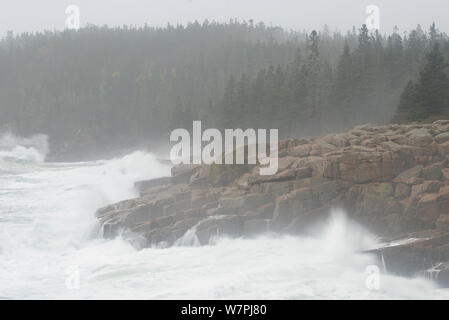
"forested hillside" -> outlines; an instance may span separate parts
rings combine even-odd
[[[325,26],[320,32],[293,32],[259,23],[234,21],[224,24],[206,21],[185,26],[168,26],[164,28],[134,27],[113,28],[92,26],[78,31],[48,32],[7,37],[0,42],[0,131],[8,130],[21,135],[45,133],[50,136],[52,148],[56,153],[100,151],[105,148],[145,144],[151,147],[161,143],[168,143],[169,130],[176,127],[191,128],[191,120],[203,120],[207,126],[235,128],[242,127],[279,128],[281,136],[308,136],[347,128],[360,122],[389,122],[395,113],[402,92],[408,81],[416,79],[428,53],[437,42],[446,62],[449,55],[449,38],[432,26],[427,32],[419,28],[406,34],[395,31],[390,35],[371,33],[364,26],[344,34],[332,32]]]
[[[408,81],[417,78],[420,71],[423,85],[428,91],[422,93],[421,100],[430,97],[426,107],[412,106],[413,102],[402,100],[399,112],[403,115],[411,109],[419,109],[425,116],[417,117],[406,115],[406,121],[425,120],[426,116],[438,116],[449,110],[449,96],[440,94],[437,98],[435,93],[441,91],[449,92],[441,86],[449,84],[443,77],[448,73],[444,70],[445,62],[449,56],[449,43],[447,35],[440,33],[433,24],[427,33],[419,27],[406,35],[400,35],[397,30],[388,36],[370,33],[364,25],[356,33],[349,33],[343,38],[336,35],[331,38],[325,34],[313,32],[307,37],[305,49],[298,49],[294,59],[285,66],[271,66],[258,72],[257,76],[253,79],[244,74],[237,78],[231,77],[227,84],[225,94],[216,109],[222,112],[221,121],[222,127],[234,126],[280,128],[281,136],[310,136],[344,130],[363,122],[389,123],[396,114],[401,95]],[[320,52],[320,44],[321,42],[344,41],[344,46],[336,66]],[[436,60],[430,67],[426,62],[427,54],[435,45],[443,50],[431,55],[431,59]],[[441,81],[432,81],[433,77],[441,77]]]

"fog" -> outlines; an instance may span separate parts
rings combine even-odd
[[[127,25],[142,25],[146,23],[151,26],[164,26],[169,22],[174,24],[206,19],[224,22],[234,18],[245,20],[263,21],[268,24],[278,25],[288,29],[306,29],[321,28],[325,23],[333,30],[346,31],[354,26],[359,26],[365,22],[367,16],[365,10],[368,5],[377,5],[380,9],[380,30],[385,33],[391,31],[396,24],[403,31],[412,29],[419,23],[426,27],[434,21],[441,31],[449,32],[449,22],[447,15],[449,6],[447,0],[410,0],[406,1],[394,0],[341,0],[337,1],[321,0],[310,1],[294,0],[247,0],[243,1],[233,0],[101,0],[94,1],[84,0],[45,0],[35,1],[23,0],[7,1],[0,2],[0,18],[2,22],[0,29],[0,34],[4,35],[9,29],[16,33],[49,30],[59,30],[64,29],[66,15],[65,8],[72,3],[80,7],[81,15],[81,26],[89,23],[100,25],[106,24],[110,26]]]
[[[52,156],[69,160],[98,157],[99,152],[116,153],[119,148],[134,148],[142,145],[151,149],[168,143],[169,132],[176,128],[190,128],[195,120],[203,121],[205,128],[280,128],[279,138],[296,137],[310,137],[332,132],[343,132],[356,125],[368,122],[387,123],[411,117],[408,113],[397,112],[399,104],[413,105],[400,99],[409,80],[418,80],[418,73],[426,61],[426,55],[438,41],[441,47],[443,59],[449,59],[449,23],[445,16],[448,5],[441,0],[430,0],[425,3],[412,0],[405,4],[397,0],[343,0],[339,1],[261,0],[128,0],[96,1],[78,0],[4,1],[0,5],[0,31],[0,72],[0,130],[24,137],[42,133],[49,136]],[[108,28],[88,27],[75,32],[37,34],[31,35],[21,33],[64,30],[72,14],[67,7],[78,6],[81,27],[92,25],[112,27]],[[380,33],[372,34],[374,21],[378,22]],[[378,20],[368,8],[378,8]],[[168,23],[187,27],[167,27]],[[434,21],[437,27],[428,28]],[[112,28],[125,25],[131,28]]]

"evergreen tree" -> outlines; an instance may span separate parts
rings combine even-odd
[[[429,33],[430,43],[432,45],[439,41],[440,39],[440,33],[438,29],[436,27],[435,23],[433,22],[429,29]]]
[[[333,88],[331,95],[331,100],[334,105],[347,106],[351,100],[354,86],[355,85],[353,77],[353,60],[351,56],[350,50],[347,41],[344,47],[344,49],[337,67],[336,77],[336,81]]]
[[[305,107],[303,112],[304,118],[301,120],[308,125],[310,131],[319,133],[320,131],[322,111],[322,96],[320,79],[321,69],[322,68],[318,47],[319,38],[316,31],[313,31],[308,38],[308,54],[307,59],[303,65],[301,70],[302,76],[305,82],[305,89],[306,93],[305,102]]]
[[[407,84],[405,88],[400,97],[400,101],[397,110],[397,112],[392,121],[398,123],[403,123],[409,121],[411,114],[416,112],[414,109],[416,105],[415,103],[416,99],[416,86],[413,81],[410,80]]]
[[[235,123],[234,120],[236,115],[240,113],[238,109],[237,101],[236,88],[236,84],[235,80],[233,76],[231,76],[227,84],[223,98],[222,105],[221,128],[233,128]]]
[[[427,61],[420,72],[417,84],[415,85],[410,81],[401,96],[401,101],[399,105],[395,121],[421,121],[432,120],[441,117],[447,117],[449,114],[449,79],[445,71],[449,64],[446,63],[439,47],[439,43],[434,43],[432,51],[427,54]]]
[[[418,107],[423,112],[418,112],[417,119],[422,119],[427,116],[428,117],[447,113],[449,106],[449,80],[445,70],[449,65],[445,61],[440,49],[439,44],[435,43],[432,51],[427,56],[427,62],[421,71],[417,88],[418,93],[416,102]]]

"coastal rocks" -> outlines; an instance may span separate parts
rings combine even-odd
[[[273,225],[276,230],[281,230],[289,225],[295,217],[299,216],[319,207],[321,204],[316,193],[313,189],[305,187],[300,189],[292,191],[285,195],[279,197],[276,203],[276,207],[273,218]]]
[[[449,262],[449,234],[449,122],[437,121],[431,124],[387,125],[383,126],[368,125],[358,126],[346,133],[329,135],[308,140],[302,139],[288,139],[279,142],[279,161],[278,172],[271,176],[260,176],[258,165],[199,165],[177,166],[172,169],[172,176],[135,183],[141,196],[135,199],[128,200],[97,210],[97,216],[101,223],[104,238],[112,238],[120,234],[129,239],[139,239],[141,246],[167,246],[175,244],[188,235],[194,234],[196,244],[207,244],[216,236],[252,237],[264,232],[302,234],[327,217],[332,208],[344,208],[349,216],[380,236],[395,237],[401,234],[413,234],[419,241],[392,247],[381,251],[390,269],[408,274],[426,270],[436,264]],[[446,263],[441,275],[449,273]]]
[[[439,143],[439,144],[443,143],[447,141],[449,141],[449,132],[446,132],[439,134],[434,138],[435,142]]]
[[[417,177],[418,179],[421,175],[423,167],[422,165],[418,165],[406,170],[397,176],[393,181],[393,182],[398,183],[409,184],[413,184],[413,183]]]
[[[412,145],[420,147],[424,147],[429,144],[433,141],[432,136],[427,129],[423,128],[418,128],[420,129],[414,129],[407,133],[407,135],[409,138],[410,145]]]
[[[438,230],[425,230],[423,231],[413,232],[402,235],[392,240],[388,243],[384,247],[370,251],[378,256],[380,260],[384,261],[386,270],[390,273],[409,276],[415,276],[433,269],[441,263],[448,265],[449,257],[449,232]]]
[[[431,279],[436,281],[439,285],[445,288],[449,288],[449,261],[443,263],[439,263],[435,265],[431,268],[425,271],[424,276],[426,276]]]

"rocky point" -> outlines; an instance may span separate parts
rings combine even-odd
[[[449,286],[449,120],[440,120],[430,124],[389,125],[379,126],[369,124],[356,127],[346,133],[328,135],[311,139],[290,139],[279,141],[279,170],[274,176],[260,176],[258,165],[186,165],[172,168],[172,176],[136,183],[141,197],[114,204],[98,210],[97,216],[101,223],[104,237],[113,238],[120,233],[135,244],[141,246],[168,246],[173,244],[194,226],[199,244],[208,244],[210,239],[218,234],[236,237],[250,237],[267,231],[297,235],[305,232],[312,226],[328,216],[332,208],[343,208],[351,218],[383,238],[388,245],[370,252],[384,258],[387,271],[412,276],[423,272],[434,276],[441,284]]]

